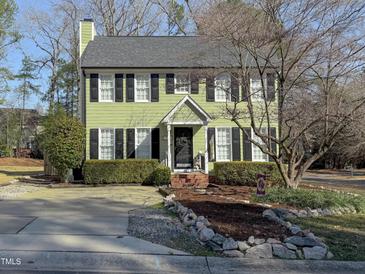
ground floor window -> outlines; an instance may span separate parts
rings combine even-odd
[[[136,136],[135,137],[135,143],[136,149],[135,147],[136,154],[136,158],[149,159],[151,158],[151,129],[149,128],[137,128],[135,132]]]
[[[231,128],[216,128],[216,160],[219,161],[230,161],[231,159]]]
[[[262,152],[259,147],[253,144],[252,145],[252,160],[254,161],[267,162],[268,160],[268,155]],[[259,137],[255,134],[253,130],[252,131],[252,139],[261,145],[265,146],[265,144],[260,137]],[[267,134],[267,128],[262,128],[261,131],[263,134]]]
[[[100,129],[99,148],[99,159],[104,160],[110,160],[114,159],[114,129]]]

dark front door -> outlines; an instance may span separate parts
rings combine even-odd
[[[192,143],[193,132],[192,128],[182,127],[177,127],[179,128],[174,128],[174,133],[175,163],[175,168],[180,169],[192,168],[193,166],[193,141]]]

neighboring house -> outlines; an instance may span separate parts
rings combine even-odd
[[[37,110],[33,109],[9,108],[0,108],[0,145],[9,148],[14,149],[19,146],[19,149],[31,152],[35,152],[37,149],[35,141],[35,136],[39,130],[39,126],[42,116]],[[22,125],[22,134],[20,129],[20,125]]]
[[[80,93],[81,111],[81,118],[87,129],[86,159],[97,159],[156,158],[176,172],[186,172],[200,170],[206,173],[213,167],[212,162],[241,160],[268,161],[268,157],[248,141],[246,136],[234,123],[220,115],[227,102],[244,99],[247,91],[239,85],[239,81],[226,71],[212,77],[201,75],[203,70],[224,67],[227,63],[234,67],[234,63],[227,51],[202,40],[198,37],[103,37],[95,36],[94,23],[90,20],[82,20],[80,24],[81,79],[83,86]],[[251,79],[251,89],[260,90],[261,81]],[[246,133],[252,136],[249,120],[242,120]],[[274,79],[268,75],[267,86],[274,86]],[[276,132],[276,128],[271,128],[272,134]],[[256,93],[257,101],[262,98]],[[228,97],[225,88],[230,90]],[[274,93],[267,96],[275,96]]]

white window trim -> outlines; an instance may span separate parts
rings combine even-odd
[[[113,130],[113,134],[114,138],[113,143],[113,156],[111,160],[115,160],[115,128],[98,128],[98,160],[101,160],[103,159],[100,159],[101,153],[101,148],[100,150],[101,144],[101,130]]]
[[[143,102],[141,103],[151,102],[151,87],[152,89],[151,82],[151,74],[149,73],[138,73],[134,74],[134,94],[135,102]],[[148,76],[149,80],[149,96],[147,100],[137,100],[136,92],[137,86],[137,76]]]
[[[255,145],[256,144],[251,143],[251,149],[252,157],[252,161],[259,162],[269,162],[269,156],[261,151],[260,148]],[[261,152],[262,153],[266,156],[266,160],[260,159],[256,159],[254,158],[254,154],[253,152],[255,148],[259,149]],[[251,139],[252,141],[255,135],[254,131],[251,127]],[[258,138],[260,138],[259,136]],[[266,129],[267,131],[267,128]]]
[[[115,74],[109,73],[100,73],[98,79],[98,94],[99,102],[115,102]],[[101,76],[111,76],[113,85],[113,93],[112,91],[113,99],[111,100],[101,100]]]
[[[152,159],[152,128],[148,127],[138,127],[136,128],[135,129],[135,137],[134,135],[135,139],[134,138],[135,142],[135,157],[136,159],[140,159],[142,158],[137,158],[137,141],[136,143],[137,137],[137,129],[149,129],[150,143],[150,152],[149,150],[150,155],[148,156],[151,156],[147,159]]]
[[[214,79],[214,83],[215,87],[214,88],[214,98],[215,96],[214,101],[217,102],[231,102],[231,98],[227,98],[230,97],[226,95],[228,95],[226,91],[225,93],[226,97],[226,99],[217,99],[217,93],[216,78],[221,75],[225,75],[229,76],[230,82],[231,83],[232,83],[231,80],[232,82],[231,75],[228,73],[224,73],[226,72],[222,73],[221,73],[217,75]],[[231,86],[228,88],[231,89]]]
[[[232,161],[232,146],[233,148],[232,139],[232,127],[226,127],[222,126],[220,127],[216,127],[215,130],[215,159],[216,157],[215,161],[218,162],[227,162]],[[230,159],[227,160],[223,160],[219,159],[218,161],[218,156],[217,151],[218,153],[217,146],[217,136],[218,136],[217,132],[219,128],[229,129],[230,131],[230,136],[231,140],[230,147]]]
[[[191,85],[190,74],[188,73],[175,73],[174,76],[174,93],[177,94],[190,94],[191,92]],[[177,76],[181,76],[182,75],[187,75],[189,86],[188,92],[184,91],[185,92],[179,91],[177,89],[177,84],[176,82]]]
[[[260,102],[264,101],[264,99],[261,92],[260,95],[259,97],[255,97],[255,95],[253,95],[252,88],[252,81],[255,80],[260,80],[261,82],[261,79],[254,79],[250,78],[250,94],[252,101]],[[264,82],[264,86],[261,91],[266,93],[267,87],[267,80],[266,76],[263,80]]]

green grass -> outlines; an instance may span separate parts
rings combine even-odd
[[[365,214],[358,214],[354,215],[349,215],[335,216],[311,218],[296,218],[294,222],[300,226],[303,230],[307,228],[314,232],[315,235],[321,237],[329,247],[330,251],[334,253],[335,257],[334,259],[341,260],[365,260]]]
[[[38,167],[16,166],[0,166],[0,185],[4,185],[9,183],[8,182],[19,177],[24,176],[35,175],[43,172],[43,168],[42,166]]]
[[[304,207],[315,208],[336,208],[340,207],[351,206],[355,207],[358,212],[365,213],[365,196],[360,195],[356,197],[352,195],[330,191],[313,189],[304,189],[300,188],[296,189],[287,189],[274,187],[268,189],[266,196],[262,197],[256,197],[254,194],[253,196],[256,201],[263,202],[269,202],[289,205],[300,208],[306,208]]]

